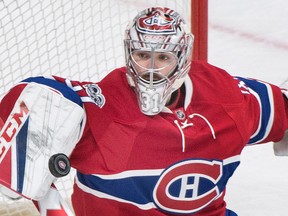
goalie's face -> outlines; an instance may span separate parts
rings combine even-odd
[[[162,111],[163,108],[169,100],[172,92],[178,88],[179,88],[178,83],[182,84],[185,77],[181,78],[181,73],[179,73],[179,60],[177,56],[181,55],[181,51],[177,49],[177,45],[170,45],[176,48],[177,51],[169,51],[157,48],[163,46],[163,44],[148,44],[144,47],[140,47],[138,42],[133,42],[133,44],[137,43],[137,46],[131,46],[130,41],[126,41],[128,47],[132,48],[127,51],[126,60],[129,67],[128,76],[130,80],[130,85],[133,86],[136,91],[137,96],[140,108],[143,113],[147,115],[155,115]],[[179,83],[178,80],[182,80]]]
[[[131,58],[133,67],[135,72],[138,74],[139,78],[148,83],[152,86],[160,82],[168,79],[173,73],[174,72],[177,65],[178,59],[175,55],[174,53],[168,52],[155,52],[154,50],[150,51],[136,50],[131,53]]]

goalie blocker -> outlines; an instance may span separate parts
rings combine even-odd
[[[2,127],[0,135],[0,183],[27,198],[35,200],[39,200],[44,199],[56,177],[60,177],[68,174],[70,169],[69,159],[63,155],[69,156],[77,143],[81,136],[85,119],[85,115],[80,98],[76,94],[75,92],[64,85],[54,80],[44,79],[40,77],[28,79],[21,83],[10,91],[3,99],[0,106],[10,107],[2,110],[11,110],[10,114],[8,113],[1,113],[2,122]],[[10,100],[15,97],[15,101]],[[49,158],[50,160],[50,170],[49,167]]]
[[[273,149],[276,156],[288,156],[288,130],[286,130],[285,134],[282,140],[278,142],[274,142],[273,145]],[[281,85],[281,90],[284,96],[287,98],[286,102],[288,105],[288,79],[286,79]]]

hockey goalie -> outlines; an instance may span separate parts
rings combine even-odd
[[[235,212],[226,207],[225,199],[226,185],[240,163],[241,152],[248,145],[264,144],[268,142],[275,142],[275,155],[288,155],[288,94],[287,85],[282,88],[259,80],[232,76],[224,70],[206,62],[192,61],[193,35],[187,29],[185,22],[177,12],[169,8],[153,7],[140,12],[126,29],[124,42],[126,66],[115,69],[99,82],[89,82],[75,81],[55,76],[45,77],[32,77],[24,80],[10,90],[1,101],[0,110],[2,125],[0,140],[0,183],[22,196],[37,201],[40,212],[44,215],[51,206],[47,200],[54,202],[54,208],[62,209],[68,215],[74,213],[78,216],[154,216],[179,215],[204,216],[238,216]],[[69,171],[70,164],[77,170],[72,198],[73,211],[66,210],[65,206],[53,185],[55,179],[64,175]]]

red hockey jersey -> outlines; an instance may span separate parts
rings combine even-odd
[[[159,114],[155,116],[147,116],[141,113],[139,109],[136,95],[127,82],[125,68],[116,69],[109,74],[101,81],[97,83],[72,81],[58,77],[53,77],[54,81],[62,83],[71,89],[80,97],[87,116],[87,120],[83,134],[70,157],[71,163],[77,172],[72,200],[76,215],[83,216],[106,216],[114,215],[125,216],[144,215],[155,216],[184,214],[198,216],[213,216],[236,215],[226,209],[224,198],[226,184],[239,164],[241,152],[244,146],[271,141],[279,141],[288,127],[287,101],[278,87],[264,82],[231,76],[223,70],[206,63],[198,62],[193,62],[190,73],[181,89],[182,95],[172,106],[166,108]],[[11,97],[17,95],[14,90],[10,95],[10,100],[4,99],[1,105],[1,117],[5,120],[12,104]],[[53,89],[53,84],[47,82],[48,78],[39,77],[26,79],[23,83],[35,82],[48,85]]]

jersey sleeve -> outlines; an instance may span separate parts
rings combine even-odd
[[[284,134],[288,127],[288,106],[287,99],[283,93],[280,88],[272,84],[253,79],[249,79],[245,78],[237,77],[238,80],[240,80],[239,85],[243,89],[241,93],[249,95],[249,102],[247,106],[247,121],[253,120],[253,125],[251,128],[251,135],[248,144],[257,144],[269,142],[271,141],[276,142],[283,138]]]

